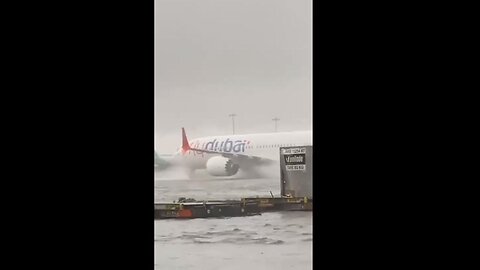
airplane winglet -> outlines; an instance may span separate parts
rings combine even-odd
[[[191,148],[188,141],[184,128],[182,126],[182,150],[184,153],[191,149]]]

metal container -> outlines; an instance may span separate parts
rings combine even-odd
[[[305,197],[312,199],[313,194],[312,189],[312,169],[313,163],[312,159],[313,153],[313,146],[297,146],[295,147],[280,147],[280,167],[281,173],[280,177],[281,183],[281,195],[284,197]]]

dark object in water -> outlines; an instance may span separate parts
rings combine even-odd
[[[180,197],[178,200],[178,203],[192,202],[196,202],[196,200],[192,198],[188,198],[188,199],[184,197]]]
[[[245,216],[258,215],[263,212],[274,211],[312,211],[312,199],[306,197],[302,198],[243,198],[239,200],[200,201],[197,201],[191,198],[187,199],[184,197],[180,197],[177,203],[155,203],[154,219],[175,218],[197,218],[220,217],[226,217]]]

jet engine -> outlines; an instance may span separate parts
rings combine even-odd
[[[206,164],[206,169],[208,173],[214,176],[230,176],[234,175],[238,172],[239,168],[238,164],[233,163],[233,161],[227,158],[219,156],[216,156],[209,159]]]

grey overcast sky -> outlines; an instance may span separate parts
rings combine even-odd
[[[214,135],[232,134],[232,121],[228,114],[235,113],[235,134],[273,132],[275,125],[271,118],[278,117],[278,131],[310,130],[312,117],[312,0],[155,0],[155,149],[160,153],[172,153],[181,143],[181,127],[185,127],[187,135],[191,138]]]

